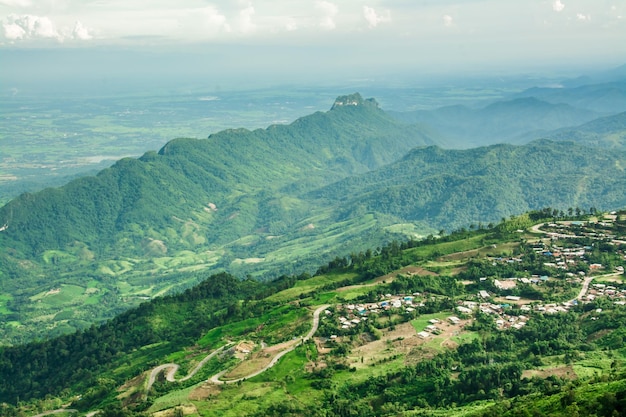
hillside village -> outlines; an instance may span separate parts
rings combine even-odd
[[[531,274],[527,277],[496,278],[485,276],[479,278],[478,285],[492,282],[494,291],[481,289],[471,298],[457,301],[456,312],[461,318],[451,314],[445,321],[456,326],[461,320],[473,317],[477,314],[489,315],[498,329],[521,328],[530,320],[531,313],[548,314],[564,313],[581,303],[593,302],[603,298],[617,305],[626,306],[626,288],[620,276],[624,274],[624,265],[605,265],[594,261],[594,246],[598,244],[614,246],[622,261],[626,265],[626,234],[615,233],[614,226],[618,220],[614,212],[599,221],[582,222],[578,221],[551,223],[534,226],[533,232],[545,235],[532,243],[532,252],[537,255],[537,266],[552,271],[550,275]],[[409,294],[380,294],[378,302],[338,304],[333,310],[325,310],[326,317],[334,320],[337,332],[329,337],[335,341],[339,335],[351,334],[371,317],[377,318],[382,315],[399,317],[401,321],[414,319],[433,295],[416,292]],[[569,300],[548,303],[515,295],[508,295],[519,285],[543,287],[562,280],[576,287],[582,286],[577,296]],[[424,339],[441,332],[439,319],[433,319],[424,329],[417,332],[417,337]],[[524,253],[516,256],[489,258],[493,266],[523,263]],[[615,285],[591,282],[596,279],[615,281]]]

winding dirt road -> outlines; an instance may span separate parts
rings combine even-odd
[[[209,381],[219,385],[236,383],[256,376],[264,372],[274,366],[283,356],[292,351],[300,344],[296,342],[289,348],[280,352],[274,356],[268,365],[244,377],[226,381],[220,379],[228,370],[223,371],[210,378]],[[324,305],[317,308],[314,312],[313,317],[312,328],[305,336],[301,338],[301,342],[303,343],[310,339],[316,332],[319,326],[319,316],[322,311],[329,307],[329,305]]]
[[[146,390],[148,392],[154,383],[157,375],[164,370],[168,369],[166,376],[166,380],[169,382],[182,382],[191,378],[212,358],[217,354],[221,352],[226,348],[230,346],[230,343],[217,349],[202,359],[188,375],[179,379],[175,379],[175,375],[180,366],[174,363],[168,363],[155,367],[150,373]]]
[[[328,305],[322,305],[315,310],[313,314],[312,327],[308,333],[298,341],[294,341],[292,346],[280,352],[273,357],[269,364],[258,370],[246,376],[232,380],[224,381],[220,379],[228,370],[225,370],[211,377],[209,381],[219,385],[235,383],[258,375],[273,367],[282,357],[296,348],[299,343],[303,343],[310,339],[315,333],[319,326],[319,317],[321,312],[330,306]],[[217,349],[208,355],[201,361],[196,366],[188,375],[179,379],[175,379],[175,375],[179,368],[179,364],[171,363],[163,364],[152,369],[150,373],[145,391],[147,396],[147,394],[154,383],[158,375],[165,370],[167,370],[165,377],[168,382],[182,382],[191,378],[213,357],[227,348],[232,344],[228,344]],[[261,347],[265,348],[266,346],[263,342]]]

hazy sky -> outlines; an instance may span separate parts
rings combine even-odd
[[[181,74],[186,77],[210,77],[216,84],[227,83],[230,78],[252,82],[255,76],[261,82],[306,80],[317,77],[358,77],[381,76],[412,72],[428,74],[518,68],[522,70],[577,65],[618,65],[626,63],[626,0],[239,0],[217,1],[189,0],[0,0],[0,76],[4,73],[6,88],[13,80],[84,76],[99,77],[152,76],[156,79]]]

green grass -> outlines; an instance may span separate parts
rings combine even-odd
[[[478,413],[486,410],[496,403],[493,401],[480,401],[465,406],[445,409],[427,409],[427,416],[438,417],[467,417],[474,416]],[[407,417],[414,416],[424,417],[424,410],[413,410],[405,413],[402,415]]]
[[[598,374],[601,375],[610,372],[614,358],[608,356],[605,352],[597,351],[587,352],[586,351],[584,359],[576,361],[573,365],[573,369],[580,378],[584,378],[591,377]]]
[[[201,410],[201,416],[239,416],[285,401],[295,401],[303,405],[315,405],[320,399],[323,394],[321,391],[313,390],[310,386],[311,380],[306,378],[305,366],[308,361],[306,357],[306,346],[300,346],[295,350],[282,357],[276,365],[267,371],[243,383],[224,386],[221,393],[214,399],[209,400],[209,404],[205,403],[196,403]]]
[[[358,297],[366,294],[373,290],[376,287],[358,287],[345,291],[337,292],[337,297],[339,297],[347,301],[352,300]]]
[[[345,274],[330,274],[317,276],[306,280],[296,282],[295,286],[284,290],[273,295],[267,298],[267,301],[282,302],[298,298],[301,294],[305,294],[323,287],[327,285],[334,284],[343,280],[353,278],[357,275],[354,273],[347,273]]]
[[[315,296],[313,299],[315,303],[320,305],[323,304],[327,304],[336,299],[338,294],[337,292],[326,292],[328,293],[323,293]]]
[[[56,265],[67,264],[75,262],[77,260],[75,256],[66,252],[58,250],[48,250],[43,253],[42,258],[45,263],[48,264],[54,263]]]
[[[457,343],[460,344],[470,343],[474,340],[480,340],[480,335],[476,332],[465,332],[458,335],[452,336],[451,339],[452,340]]]
[[[210,331],[197,342],[199,346],[204,347],[209,346],[214,348],[219,347],[223,343],[222,339],[224,335],[235,338],[244,337],[249,337],[279,340],[288,338],[292,335],[289,331],[297,327],[300,323],[304,323],[310,320],[312,316],[308,310],[300,308],[295,308],[289,304],[273,309],[273,310],[259,317],[251,318],[238,322],[225,325]]]
[[[201,384],[199,384],[179,390],[174,390],[163,396],[159,397],[155,399],[153,404],[147,411],[151,413],[175,407],[179,405],[192,403],[188,399],[189,394],[194,390],[196,386]]]
[[[61,308],[69,305],[81,303],[86,297],[85,292],[85,288],[77,285],[61,284],[59,292],[44,291],[30,297],[30,301],[40,303],[46,307]]]

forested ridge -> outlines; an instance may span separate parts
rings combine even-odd
[[[593,207],[599,200],[608,206],[617,208],[626,204],[623,194],[617,190],[626,187],[626,175],[623,169],[626,153],[593,148],[593,150],[576,144],[541,140],[524,146],[500,145],[464,150],[445,150],[435,146],[413,149],[401,160],[375,171],[343,180],[311,193],[314,198],[328,199],[329,203],[348,197],[348,204],[344,203],[339,216],[348,217],[357,210],[364,212],[378,211],[414,221],[422,221],[437,227],[456,228],[479,222],[494,222],[518,210],[525,211],[547,206],[564,208],[571,207]]]

